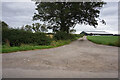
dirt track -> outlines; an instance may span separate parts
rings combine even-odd
[[[95,44],[85,39],[82,42],[79,38],[79,40],[75,41],[68,45],[63,46],[56,48],[39,50],[27,51],[17,52],[5,54],[3,54],[3,77],[12,78],[53,78],[117,78],[118,76],[118,47],[108,46]]]

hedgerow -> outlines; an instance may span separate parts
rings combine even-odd
[[[45,33],[34,33],[30,32],[17,29],[5,29],[3,30],[2,31],[2,40],[3,44],[9,43],[11,47],[12,46],[20,46],[22,44],[29,44],[44,45],[49,45],[51,43],[52,39],[48,36],[47,37]]]

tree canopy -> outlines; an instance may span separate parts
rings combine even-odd
[[[36,8],[37,12],[34,14],[33,19],[34,20],[38,20],[42,21],[47,22],[52,26],[53,25],[58,27],[56,27],[57,29],[55,30],[58,30],[69,33],[70,32],[70,28],[74,28],[76,24],[84,24],[88,25],[86,24],[96,27],[98,25],[98,21],[97,18],[99,18],[100,11],[100,7],[101,9],[105,3],[106,4],[105,2],[36,2],[35,5],[36,3]],[[55,29],[53,26],[52,29]],[[103,19],[102,21],[104,22]]]

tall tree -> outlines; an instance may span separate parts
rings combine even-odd
[[[43,24],[41,27],[41,31],[43,32],[47,32],[48,31],[46,27],[48,25]]]
[[[41,28],[40,30],[41,27],[41,24],[37,23],[33,23],[32,25],[32,29],[36,32],[41,32]]]
[[[34,14],[33,19],[34,20],[38,20],[47,22],[51,24],[52,25],[61,26],[59,27],[60,31],[63,31],[69,33],[71,27],[73,27],[74,28],[76,24],[86,24],[96,27],[98,25],[98,21],[97,18],[99,18],[100,8],[106,3],[102,2],[36,2],[36,7],[37,13]]]

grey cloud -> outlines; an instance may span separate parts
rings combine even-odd
[[[34,15],[35,9],[35,4],[32,2],[6,2],[2,3],[2,10],[3,16],[2,14],[2,19],[6,22],[12,27],[19,27],[26,24],[30,24],[33,23],[32,20],[32,16]],[[104,25],[99,22],[99,24],[97,28],[92,27],[94,26],[84,25],[76,25],[75,29],[78,31],[75,33],[80,33],[82,31],[89,31],[100,30],[112,32],[117,33],[118,29],[118,25],[117,27],[118,21],[118,3],[116,2],[109,2],[101,9],[100,18],[105,20],[107,24],[108,25]]]
[[[32,22],[32,17],[35,11],[35,7],[34,3],[28,2],[6,2],[2,3],[2,12],[3,16],[2,14],[2,20],[6,21],[10,26],[15,27],[19,27],[26,24],[31,24]]]

